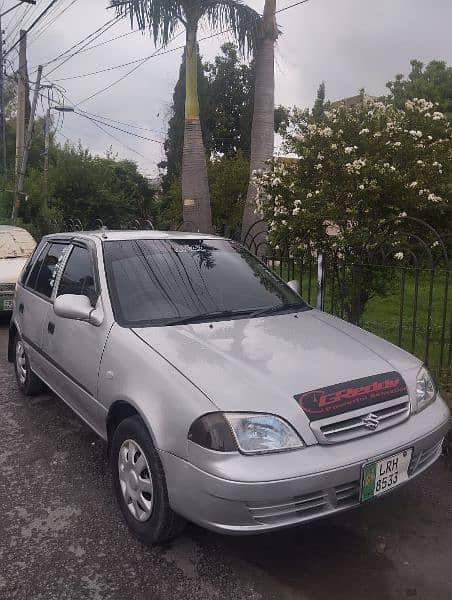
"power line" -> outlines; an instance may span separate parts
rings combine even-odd
[[[144,64],[150,59],[155,56],[161,51],[164,46],[160,46],[154,53],[143,59],[135,66],[129,71],[118,79],[107,86],[95,92],[89,96],[78,102],[76,106],[82,104],[106,91],[110,89],[122,81],[129,76]],[[181,36],[185,32],[181,30],[181,32],[172,38],[171,42]]]
[[[79,51],[78,54],[80,54],[107,44],[111,42],[131,35],[140,31],[141,30],[132,30],[132,31],[116,36],[93,46],[90,46]]]
[[[103,127],[97,122],[88,116],[86,115],[84,116],[95,126],[105,134],[113,139],[128,150],[136,154],[145,159],[147,157],[135,149],[129,146],[123,142],[116,136],[107,130]],[[74,102],[61,90],[56,89],[61,95],[68,103],[70,105],[74,106]],[[43,78],[49,81],[46,77]]]
[[[89,116],[101,119],[105,121],[108,121],[134,129],[151,132],[152,133],[158,133],[163,134],[164,132],[130,123],[123,122],[116,119],[112,119],[112,118],[100,115],[94,114],[84,110],[80,110],[85,114],[89,115]]]
[[[165,51],[154,53],[145,57],[117,65],[105,68],[97,71],[85,73],[77,75],[54,80],[55,83],[65,81],[77,79],[95,75],[100,74],[129,66],[133,64],[142,63],[152,58],[156,57],[176,51],[182,49],[184,49],[184,45]]]
[[[42,18],[48,13],[51,8],[57,4],[61,0],[51,0],[47,7],[38,15],[29,27],[25,31],[27,35],[32,30]],[[5,52],[4,56],[6,56],[18,45],[22,38],[21,37]]]
[[[88,97],[78,102],[77,106],[84,103],[116,85],[133,73],[150,59],[159,56],[180,50],[186,47],[183,45],[181,46],[166,50],[162,50],[164,46],[162,46],[150,55],[142,59],[138,59],[138,64],[124,75],[107,86],[99,90]],[[200,42],[232,31],[232,27],[204,37],[197,40]],[[185,31],[181,31],[168,42],[170,43],[182,35]]]
[[[181,46],[166,51],[162,51],[163,45],[159,50],[145,57],[117,65],[95,71],[58,79],[54,81],[59,82],[83,78],[108,72],[117,69],[132,65],[138,65],[127,73],[111,84],[80,101],[77,105],[84,103],[114,86],[119,83],[132,74],[143,64],[152,58],[185,48]],[[276,11],[278,13],[288,10],[309,1],[310,0],[303,0]],[[198,41],[202,41],[229,32],[233,29],[227,29],[202,38]],[[66,60],[52,70],[49,75],[59,68],[72,57],[81,52],[92,48],[93,47],[80,49]],[[112,40],[129,35],[133,32],[119,36]],[[100,46],[109,42],[107,41],[97,45]],[[179,36],[175,36],[172,41]]]
[[[89,117],[85,117],[91,122],[99,129],[108,136],[110,137],[130,151],[136,154],[145,159],[147,159],[145,155],[124,143],[118,138],[110,132],[109,132],[102,127],[99,123]]]
[[[44,23],[43,27],[38,31],[37,31],[35,36],[33,40],[28,44],[31,45],[37,41],[43,34],[46,31],[65,13],[79,0],[71,0],[66,7],[62,8],[62,10],[50,20],[46,23]]]
[[[73,57],[80,53],[84,49],[93,41],[97,39],[105,33],[110,29],[117,23],[119,19],[115,17],[90,34],[67,50],[63,52],[58,56],[50,61],[46,62],[44,66],[48,66],[61,58],[65,59],[58,65],[53,68],[47,75],[49,75],[59,68]],[[83,45],[75,52],[65,57],[66,54],[80,45]]]
[[[85,113],[76,111],[73,112],[78,115],[86,118],[92,121],[106,126],[116,130],[146,141],[162,144],[165,142],[151,138],[149,138],[126,130],[105,122],[89,116]]]
[[[284,8],[277,10],[275,14],[276,14],[287,11],[288,10],[295,7],[308,2],[311,0],[301,0],[297,2]]]

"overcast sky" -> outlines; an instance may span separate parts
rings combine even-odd
[[[278,15],[278,20],[282,33],[277,45],[276,58],[276,102],[286,105],[311,106],[320,82],[325,80],[328,99],[333,100],[353,95],[362,87],[371,95],[385,93],[385,83],[397,73],[408,73],[410,59],[417,58],[425,62],[440,58],[452,64],[451,26],[452,20],[452,0],[311,0]],[[112,88],[81,104],[80,108],[91,113],[152,130],[133,129],[136,133],[159,140],[164,140],[170,108],[171,97],[181,61],[182,49],[149,60],[134,73]],[[37,64],[48,62],[98,28],[114,16],[106,0],[60,0],[43,24],[51,23],[43,32],[37,25],[35,35],[30,34],[28,57],[30,78]],[[103,154],[110,145],[119,156],[137,161],[143,173],[154,177],[157,173],[156,164],[163,158],[162,145],[110,130],[120,143],[101,131],[87,119],[68,113],[58,137],[62,142],[67,138],[75,142],[79,140],[93,152]],[[135,60],[156,51],[150,38],[137,32],[100,47],[79,54],[48,76],[55,81]],[[73,103],[77,103],[113,82],[134,65],[102,74],[59,82]],[[22,24],[28,26],[50,0],[37,0],[37,7],[19,9],[4,18],[8,48],[18,33],[16,27],[22,14],[28,10]],[[212,59],[228,36],[223,35],[200,44],[202,56]],[[116,24],[94,43],[100,42],[130,31],[130,22],[125,20]],[[248,0],[248,4],[261,12],[265,0]],[[277,0],[277,9],[292,5],[296,0]],[[17,0],[3,0],[3,11],[15,4]],[[168,47],[177,47],[184,41],[181,36]],[[52,23],[52,19],[67,7],[66,11]],[[49,73],[56,62],[43,71]],[[200,37],[211,32],[200,31]]]

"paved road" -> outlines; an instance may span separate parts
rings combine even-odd
[[[378,502],[348,513],[288,532],[249,538],[227,538],[190,526],[183,537],[162,548],[147,548],[132,539],[120,518],[110,492],[110,478],[106,465],[106,447],[54,395],[45,395],[29,401],[17,391],[11,366],[6,363],[7,330],[3,321],[0,330],[0,600],[152,600],[156,599],[313,600],[400,600],[408,597],[417,600],[451,600],[452,593],[452,459],[444,457],[429,471],[412,484]]]

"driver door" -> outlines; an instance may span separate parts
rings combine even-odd
[[[98,431],[102,430],[105,417],[105,409],[97,400],[97,390],[99,367],[103,351],[112,323],[105,315],[100,326],[95,326],[90,323],[58,317],[51,303],[43,329],[43,350],[52,373],[49,379],[55,392],[92,427]],[[54,298],[64,294],[86,295],[94,307],[102,308],[102,295],[100,290],[95,246],[78,242],[73,244],[58,283]]]

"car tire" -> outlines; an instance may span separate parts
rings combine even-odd
[[[16,379],[19,387],[26,396],[35,396],[42,392],[44,388],[44,385],[41,379],[32,371],[22,338],[18,335],[16,335],[14,343],[14,363]]]
[[[184,529],[185,521],[171,509],[169,502],[165,475],[161,461],[146,427],[139,416],[133,416],[122,421],[114,432],[111,444],[110,460],[112,471],[114,492],[125,520],[133,534],[141,541],[149,545],[161,544],[174,538]]]

